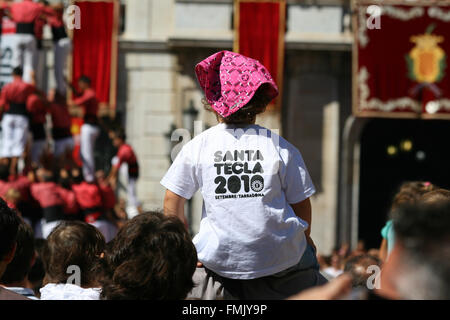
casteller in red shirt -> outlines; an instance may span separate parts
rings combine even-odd
[[[36,88],[32,85],[25,82],[23,80],[20,76],[13,76],[13,81],[7,84],[2,88],[0,98],[0,105],[3,105],[6,113],[27,115],[26,105],[29,96],[36,92]]]
[[[85,114],[84,117],[84,123],[97,124],[97,115],[99,107],[98,101],[94,90],[90,87],[85,89],[79,97],[73,100],[74,104],[75,104],[83,108]]]
[[[84,216],[87,223],[92,223],[99,219],[103,212],[103,205],[101,193],[100,189],[98,185],[93,183],[88,183],[84,181],[79,184],[72,185],[72,189],[75,194],[76,199],[79,206]]]
[[[10,11],[12,19],[17,23],[32,23],[43,14],[45,13],[45,6],[41,3],[30,0],[22,0],[22,1],[11,3],[10,7]]]
[[[139,174],[139,168],[137,160],[137,158],[132,147],[128,144],[124,143],[119,148],[117,154],[118,161],[115,165],[114,167],[118,170],[123,163],[127,163],[128,165],[128,173],[130,177],[137,178]]]
[[[40,182],[31,184],[31,194],[35,200],[39,203],[44,212],[44,216],[47,222],[55,221],[64,219],[64,214],[76,214],[78,210],[75,195],[72,191],[65,189],[53,182]]]

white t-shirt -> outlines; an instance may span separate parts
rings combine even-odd
[[[298,203],[308,198],[315,193],[315,189],[300,153],[295,147],[281,137],[262,127],[255,125],[239,128],[221,123],[205,131],[186,144],[179,153],[161,182],[164,187],[184,198],[190,199],[199,188],[204,199],[202,217],[199,232],[193,240],[198,253],[198,258],[207,268],[224,277],[235,279],[253,279],[278,273],[298,263],[306,247],[305,231],[309,224],[296,216],[290,204]]]

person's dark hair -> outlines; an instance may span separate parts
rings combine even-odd
[[[6,255],[10,253],[16,243],[17,236],[20,222],[20,219],[15,211],[9,208],[7,204],[4,200],[0,198],[0,262],[4,259]]]
[[[88,85],[91,85],[91,80],[88,76],[84,75],[83,75],[77,80],[80,82],[84,83]]]
[[[21,218],[18,230],[17,241],[16,239],[17,245],[15,255],[13,259],[7,267],[2,277],[1,278],[0,283],[8,285],[14,283],[23,281],[27,276],[31,268],[31,263],[33,259],[35,251],[34,250],[34,234],[32,228],[24,221]]]
[[[268,84],[264,84],[259,87],[250,101],[243,107],[237,111],[226,118],[222,117],[214,111],[208,102],[203,98],[202,102],[206,110],[214,112],[219,120],[227,124],[243,125],[252,123],[255,119],[257,115],[264,112],[267,106],[271,101],[270,97],[266,94],[267,90]]]
[[[186,229],[182,222],[175,216],[168,216],[155,212],[141,214],[128,221],[110,244],[105,257],[107,269],[107,277],[102,289],[102,298],[110,300],[175,300],[184,299],[194,286],[192,278],[196,268],[197,258],[196,250]]]
[[[122,127],[118,127],[120,128],[117,128],[112,131],[115,137],[120,139],[124,141],[126,141],[126,135],[125,131]]]
[[[439,202],[450,202],[450,190],[442,189],[437,189],[426,193],[421,197],[420,202],[427,204],[431,204]]]
[[[399,276],[404,280],[398,280],[399,289],[406,298],[433,299],[450,299],[450,202],[446,201],[440,201],[430,204],[422,203],[400,207],[395,211],[393,216],[394,220],[393,223],[396,240],[396,245],[402,246],[402,260],[403,265],[402,270],[399,270]]]
[[[46,244],[46,240],[44,239],[35,239],[34,242],[34,246],[36,254],[36,257],[35,262],[31,268],[28,274],[28,279],[35,287],[35,292],[38,293],[38,289],[41,287],[43,279],[44,279],[45,275],[45,271],[41,255],[44,248]]]
[[[67,272],[68,267],[72,265],[78,266],[81,271],[81,287],[87,287],[97,285],[98,278],[101,273],[101,256],[105,249],[105,238],[98,229],[91,225],[80,221],[64,221],[55,228],[47,238],[47,242],[42,252],[42,258],[46,273],[44,281],[44,285],[48,283],[66,283],[71,274]]]
[[[22,77],[23,75],[23,69],[20,67],[15,67],[12,72],[13,77],[14,76],[18,76]]]
[[[381,260],[377,257],[367,254],[361,254],[352,257],[347,260],[345,264],[344,271],[349,274],[352,278],[352,285],[354,288],[359,287],[366,287],[368,278],[373,274],[367,272],[369,267],[373,265],[377,266],[381,266]]]

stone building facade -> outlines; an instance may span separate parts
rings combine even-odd
[[[203,109],[202,96],[194,74],[194,65],[217,50],[232,50],[233,36],[233,0],[121,0],[123,25],[119,40],[117,115],[123,119],[129,142],[135,149],[140,162],[141,174],[138,185],[138,195],[146,210],[162,209],[165,189],[158,183],[172,162],[169,156],[171,145],[169,138],[174,128],[185,128],[186,110],[192,105],[198,112],[197,132],[203,127],[216,125],[215,117]],[[301,151],[318,192],[312,197],[313,213],[312,235],[321,253],[329,253],[338,242],[349,241],[355,244],[357,240],[351,214],[352,192],[351,188],[352,176],[342,177],[348,162],[343,163],[343,159],[353,157],[353,147],[348,154],[343,154],[346,124],[351,118],[351,57],[352,35],[350,29],[350,5],[348,0],[287,0],[287,23],[283,103],[279,111],[267,112],[256,121],[260,124],[278,131]],[[200,221],[202,200],[198,193],[189,204],[192,232],[197,233]],[[46,58],[51,69],[51,49]],[[50,71],[48,82],[51,87],[52,80]],[[354,131],[352,123],[347,131]],[[191,138],[185,131],[185,139]]]

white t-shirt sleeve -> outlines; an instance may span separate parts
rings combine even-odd
[[[284,191],[289,204],[295,204],[303,201],[312,196],[315,192],[315,188],[305,164],[300,152],[295,148],[290,148],[287,162],[285,164],[285,168],[283,168],[281,178],[282,187]]]
[[[199,185],[197,175],[197,167],[195,161],[191,155],[190,149],[191,145],[185,145],[178,154],[173,163],[163,178],[160,183],[167,189],[180,196],[186,199],[190,199],[199,188]]]

